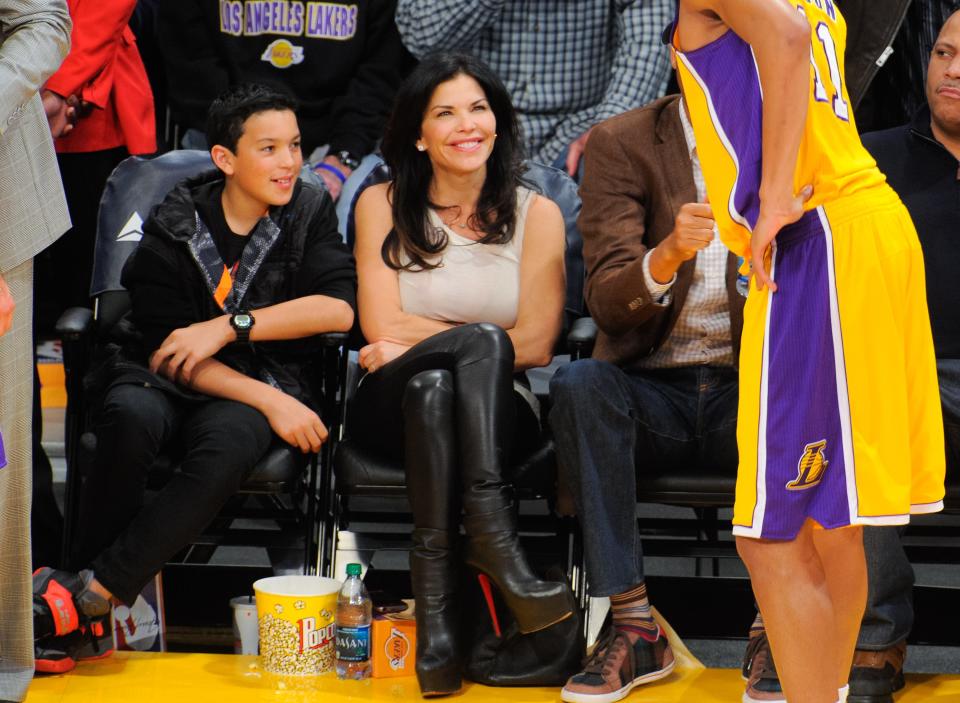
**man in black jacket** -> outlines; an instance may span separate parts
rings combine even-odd
[[[314,3],[297,0],[279,3],[268,0],[181,0],[160,3],[158,26],[174,120],[187,128],[202,130],[206,112],[213,98],[234,83],[249,81],[284,86],[301,101],[300,120],[305,155],[309,157],[317,146],[330,145],[326,158],[316,168],[336,200],[343,183],[365,154],[372,152],[379,138],[405,63],[411,60],[404,50],[394,20],[396,0],[355,0],[347,2]]]
[[[120,352],[107,366],[103,408],[98,419],[96,455],[83,491],[75,565],[86,568],[76,574],[41,568],[34,577],[37,666],[39,671],[66,672],[84,655],[82,631],[97,633],[113,598],[131,605],[144,585],[163,564],[202,531],[274,442],[283,441],[304,453],[318,451],[328,432],[313,408],[319,405],[309,382],[309,362],[316,351],[312,336],[352,328],[355,300],[355,271],[351,255],[341,241],[329,194],[297,180],[301,168],[300,135],[292,99],[262,86],[244,85],[221,96],[211,106],[208,133],[217,170],[178,184],[145,222],[143,240],[125,267],[122,280],[132,299],[131,319],[143,343]],[[159,452],[174,450],[182,456],[181,468],[150,502],[144,503],[145,476]]]

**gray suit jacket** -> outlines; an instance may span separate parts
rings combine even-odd
[[[50,133],[38,90],[57,69],[69,51],[71,23],[65,0],[0,0],[0,272],[10,271],[47,247],[69,228],[70,222]]]

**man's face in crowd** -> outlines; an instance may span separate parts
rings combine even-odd
[[[926,92],[934,123],[944,132],[956,135],[960,130],[960,10],[949,17],[942,29],[933,49],[928,69]]]

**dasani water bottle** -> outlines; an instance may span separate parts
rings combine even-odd
[[[360,578],[361,572],[361,564],[352,563],[347,565],[347,578],[339,592],[336,614],[336,658],[335,667],[339,679],[364,679],[370,676],[372,602],[365,586]]]

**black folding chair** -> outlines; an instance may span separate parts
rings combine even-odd
[[[142,225],[152,208],[181,180],[214,167],[208,152],[178,149],[151,160],[133,156],[120,164],[108,180],[100,205],[91,291],[94,309],[72,308],[64,312],[56,326],[62,340],[68,398],[65,423],[67,473],[65,490],[63,554],[70,555],[78,517],[78,498],[84,475],[94,455],[97,439],[90,422],[96,410],[84,388],[84,378],[99,348],[122,334],[122,321],[130,306],[130,297],[120,283],[121,269],[142,238]],[[305,573],[315,569],[317,545],[316,510],[319,466],[317,454],[307,458],[278,438],[248,477],[237,494],[199,540],[180,554],[184,563],[206,563],[219,545],[263,546],[270,550],[302,550],[302,567]],[[317,362],[317,386],[325,400],[321,415],[328,419],[335,415],[342,347],[346,334],[322,335],[324,350]],[[174,458],[161,455],[149,474],[148,487],[161,486],[177,468]],[[242,529],[230,526],[235,518],[266,519],[278,524],[280,529]],[[301,177],[313,180],[315,176],[306,170]],[[329,449],[322,454],[329,463]]]

